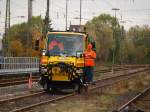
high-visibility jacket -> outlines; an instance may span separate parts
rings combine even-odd
[[[95,66],[95,61],[96,55],[95,51],[91,50],[90,51],[86,51],[84,52],[85,60],[85,66]]]
[[[62,50],[63,52],[64,48],[63,44],[56,41],[52,41],[49,45],[49,50],[51,50],[56,46],[58,46],[60,50]]]

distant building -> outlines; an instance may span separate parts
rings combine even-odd
[[[85,30],[85,26],[83,25],[70,25],[69,30],[70,31],[80,32],[84,32]]]

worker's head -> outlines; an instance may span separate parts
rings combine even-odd
[[[88,43],[87,50],[92,50],[92,44],[90,43],[89,45]]]

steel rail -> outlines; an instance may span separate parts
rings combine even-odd
[[[128,76],[130,74],[131,75],[136,73],[143,72],[149,70],[149,68],[145,68],[143,69],[137,70],[133,72],[134,71],[127,73],[118,75],[105,78],[99,79],[93,82],[95,82],[96,83],[103,80],[108,80],[113,78],[122,77],[120,76],[124,77],[122,76]]]
[[[25,95],[12,98],[4,99],[0,100],[0,104],[7,102],[18,100],[24,98],[32,97],[35,96],[40,95],[46,93],[45,91],[37,91],[39,92],[32,93],[28,95]]]
[[[73,93],[66,95],[62,96],[52,99],[38,103],[23,107],[23,108],[16,109],[10,112],[21,112],[35,107],[38,106],[45,104],[46,104],[57,101],[65,99],[70,97],[73,96],[77,95],[77,93]],[[93,87],[92,86],[89,90],[91,91],[98,88],[101,88],[112,85],[113,84],[117,83],[123,80],[132,78],[133,76],[132,74],[132,76],[125,78],[115,81],[113,80],[114,81],[106,84]],[[140,71],[136,72],[138,71],[134,72],[135,74],[144,71],[142,70]],[[129,76],[131,73],[128,73]],[[103,80],[98,80],[101,81]],[[145,70],[147,70],[146,68]]]
[[[120,107],[118,108],[118,112],[122,111],[124,109],[132,103],[139,99],[140,97],[147,93],[150,89],[150,87],[148,87],[145,89],[133,98],[124,104]]]
[[[29,78],[29,76],[25,76],[23,77],[11,78],[5,78],[4,80],[4,78],[0,80],[0,83],[13,81],[23,80],[24,79],[25,80]],[[33,79],[39,78],[39,76],[32,76],[32,80]]]
[[[4,87],[8,86],[17,85],[21,84],[28,83],[29,77],[21,77],[19,78],[6,79],[2,79],[0,82],[0,87]],[[37,76],[32,76],[32,81],[36,81],[36,83],[39,79],[39,77]]]
[[[22,77],[24,78],[19,78],[8,80],[10,79],[5,79],[0,81],[0,87],[4,87],[12,85],[17,85],[21,84],[28,83],[28,78],[26,77]],[[104,73],[111,72],[111,69],[106,69],[108,70],[104,69],[106,70],[98,70],[93,72],[100,73]],[[33,82],[34,81],[38,81],[38,77],[32,77]],[[114,70],[118,71],[122,69],[123,68],[117,68]],[[6,81],[6,82],[5,83],[5,81]]]
[[[108,69],[96,70],[93,72],[98,73],[104,73],[111,72],[113,70],[110,68]],[[131,68],[119,67],[115,67],[114,70],[117,71],[130,69]]]
[[[96,70],[94,71],[95,73],[107,73],[107,72],[111,72],[111,68],[108,68],[108,69],[101,69],[101,70]],[[127,67],[126,66],[124,67],[124,66],[120,66],[118,67],[119,66],[115,67],[115,69],[116,71],[119,71],[123,69],[123,70],[127,70],[130,69],[128,66]],[[4,79],[0,81],[0,84],[2,81],[8,81],[9,82],[9,79]],[[20,80],[20,78],[15,78],[15,79],[13,79],[13,80]],[[34,78],[34,77],[38,77],[38,76],[32,76]],[[143,67],[143,66],[139,66],[139,67]],[[23,78],[27,78],[27,77],[23,77]],[[11,80],[12,80],[12,79]]]
[[[72,96],[76,95],[76,93],[70,93],[72,94],[65,95],[52,99],[38,103],[27,106],[26,106],[22,108],[16,109],[10,112],[21,112],[35,107],[38,106],[50,103],[61,100],[65,99]]]
[[[26,80],[14,81],[10,82],[0,83],[0,87],[4,87],[13,85],[17,85],[21,84],[28,83],[28,79]],[[32,81],[38,81],[38,79],[32,79]]]

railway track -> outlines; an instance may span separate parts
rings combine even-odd
[[[16,85],[28,83],[28,78],[30,77],[21,77],[19,78],[5,79],[1,80],[0,83],[0,87],[4,87],[14,85]],[[106,73],[112,71],[110,69],[107,69],[103,70],[98,70],[94,72],[102,73]],[[39,80],[39,76],[34,76],[33,78],[32,76],[32,81],[37,82]],[[116,70],[117,71],[119,71],[118,67]]]
[[[133,97],[132,99],[128,100],[129,101],[125,103],[116,110],[119,112],[121,112],[127,110],[129,111],[130,110],[130,106],[134,104],[135,103],[137,103],[135,102],[144,98],[141,97],[148,96],[146,99],[148,101],[149,101],[148,97],[150,96],[150,86],[146,88],[138,94]],[[135,108],[140,108],[138,107],[137,107]],[[138,109],[136,110],[141,110],[139,109]],[[147,101],[147,103],[148,103],[148,102]],[[147,112],[147,111],[146,110],[146,112]]]
[[[28,94],[29,92],[28,87],[29,86],[25,84],[21,85],[23,84],[19,85],[15,85],[11,84],[11,86],[8,86],[0,88],[0,95],[1,97],[0,98],[5,97],[7,97],[7,93],[8,95],[8,96],[12,97],[13,96],[18,96],[20,94],[24,93]],[[112,73],[111,72],[107,72],[99,75],[99,73],[96,73],[95,75],[95,79],[94,77],[95,80],[103,78],[112,77]],[[36,84],[38,83],[33,83],[32,90],[33,91],[38,91],[42,89]],[[118,75],[120,72],[121,74],[121,71],[117,71],[117,73],[116,71],[114,75],[113,73],[113,76]],[[129,71],[127,70],[123,72]]]
[[[0,80],[0,87],[4,87],[8,86],[17,85],[28,83],[28,78],[30,77],[21,77],[19,78],[5,79]],[[111,67],[110,69],[96,70],[93,72],[98,73],[104,73],[111,72]],[[128,70],[131,68],[127,66],[128,67],[117,67],[113,70],[117,71]],[[39,80],[39,76],[32,76],[32,81],[37,82]],[[140,67],[142,66],[138,66],[136,67]]]
[[[11,78],[2,79],[1,78],[0,83],[13,81],[26,80],[30,77],[25,76],[23,77]],[[33,79],[39,78],[39,76],[32,76]]]
[[[16,85],[28,83],[28,77],[22,77],[18,78],[6,79],[1,80],[0,83],[0,87],[4,87],[14,85]],[[39,76],[33,76],[32,79],[32,81],[36,81],[36,83],[39,79]]]
[[[38,92],[34,92],[27,95],[24,95],[16,97],[6,99],[0,100],[0,104],[5,103],[7,103],[18,100],[25,98],[29,98],[29,97],[41,95],[47,93],[44,91],[36,91]]]
[[[0,111],[5,112],[21,112],[26,110],[31,109],[34,107],[35,107],[46,104],[56,101],[62,100],[70,97],[73,96],[77,95],[77,93],[65,94],[66,95],[62,94],[59,94],[51,95],[43,93],[39,95],[35,93],[37,95],[33,95],[33,93],[30,97],[30,95],[25,95],[28,97],[21,96],[23,97],[17,98],[12,98],[9,100],[10,99],[6,99],[2,101],[1,101],[0,105],[1,105],[0,107]],[[89,92],[93,92],[93,91],[98,89],[96,88],[104,88],[111,85],[119,82],[123,80],[128,80],[126,79],[132,78],[132,77],[137,75],[137,73],[142,72],[148,70],[150,70],[146,68],[144,69],[134,70],[134,71],[127,73],[123,75],[111,77],[95,81],[96,85],[90,85],[89,88]],[[7,108],[5,110],[4,106],[5,107]],[[17,104],[17,108],[16,106],[15,104]],[[23,103],[23,104],[21,103],[22,101]],[[3,108],[1,108],[2,106]],[[26,102],[28,103],[25,103]],[[26,104],[28,105],[25,105]],[[10,106],[7,106],[8,105]],[[13,111],[10,111],[11,110]]]
[[[115,68],[114,66],[114,71],[118,71],[125,70],[133,69],[132,65],[131,67],[129,66],[116,66]],[[106,69],[96,70],[93,72],[97,73],[103,73],[112,72],[112,67],[110,67]],[[139,68],[145,67],[143,66],[137,66],[136,69]]]

